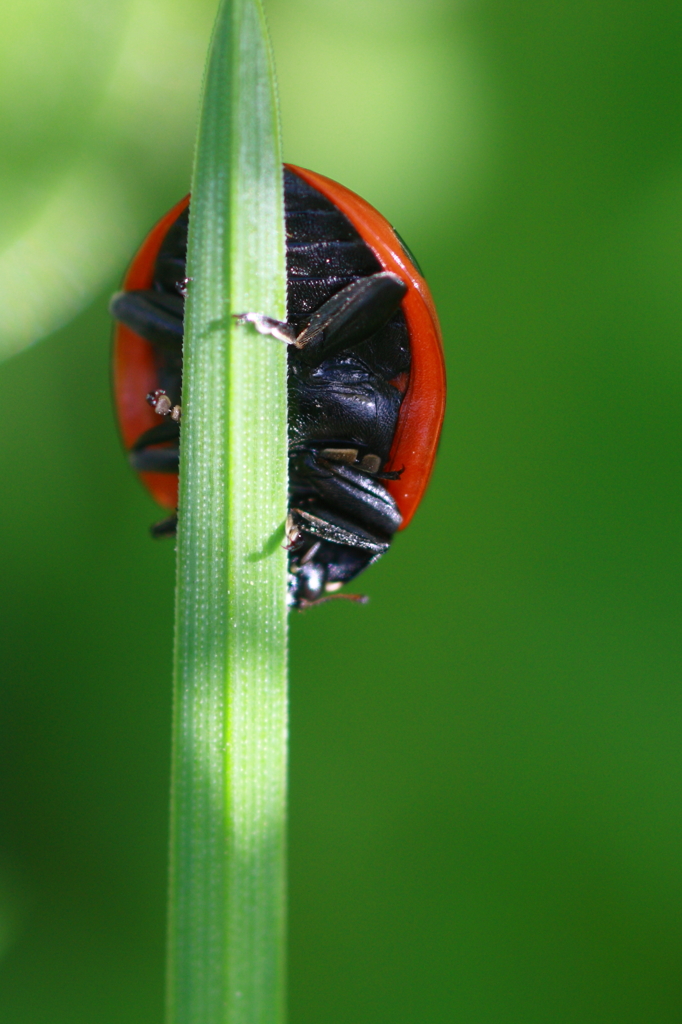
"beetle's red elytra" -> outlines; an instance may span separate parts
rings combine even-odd
[[[158,425],[158,417],[146,401],[146,396],[158,387],[158,358],[153,344],[123,322],[117,320],[113,351],[113,377],[115,406],[122,438],[126,450],[131,450],[135,442],[148,430]],[[128,293],[153,289],[155,264],[162,244],[170,228],[188,208],[190,196],[186,195],[150,231],[132,261],[123,281],[122,292]],[[140,472],[140,478],[157,502],[166,509],[173,510],[178,506],[178,473]]]

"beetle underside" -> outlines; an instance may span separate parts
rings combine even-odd
[[[394,274],[383,273],[380,263],[347,218],[323,195],[287,168],[285,182],[288,288],[288,320],[282,326],[261,316],[258,329],[290,341],[288,381],[289,417],[289,604],[299,609],[336,595],[336,591],[384,554],[402,521],[398,508],[382,481],[393,474],[382,473],[391,449],[410,366],[410,346],[406,323],[400,305],[407,288]],[[180,402],[182,377],[182,330],[188,214],[186,209],[167,232],[157,256],[152,289],[119,293],[112,302],[112,315],[152,345],[157,360],[159,389],[169,397],[162,410],[170,413]],[[138,438],[129,452],[132,464],[139,471],[178,473],[179,418],[168,416]],[[170,520],[152,531],[159,535],[175,532]],[[250,313],[243,319],[258,320],[260,316]]]

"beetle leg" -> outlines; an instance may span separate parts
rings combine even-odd
[[[160,538],[170,536],[175,536],[177,532],[177,524],[178,518],[176,512],[173,515],[165,519],[154,524],[150,528],[150,532],[153,538]]]
[[[351,547],[369,551],[376,556],[383,554],[390,545],[390,538],[377,536],[369,531],[319,505],[310,503],[305,504],[301,503],[302,507],[292,508],[290,513],[293,523],[302,533],[309,534],[316,538]]]
[[[137,440],[130,450],[129,455],[129,460],[134,469],[139,472],[152,472],[177,473],[179,464],[179,452],[177,443],[179,436],[179,425],[169,418],[154,427],[144,432]],[[167,442],[177,442],[168,446]],[[163,443],[164,447],[157,447]]]
[[[394,499],[383,485],[361,468],[322,458],[314,452],[300,451],[290,456],[290,471],[294,488],[302,486],[313,489],[325,504],[340,511],[365,528],[390,537],[400,526],[402,519]]]
[[[173,474],[177,474],[179,469],[179,452],[177,447],[150,447],[142,449],[131,450],[128,455],[131,466],[138,472],[153,472]]]
[[[311,365],[319,365],[323,360],[351,348],[372,336],[386,324],[397,310],[407,290],[407,286],[397,275],[385,272],[358,279],[336,293],[315,312],[296,339],[296,347],[300,349],[303,361]]]
[[[146,340],[164,350],[178,353],[182,349],[184,301],[181,296],[163,292],[148,290],[132,291],[115,293],[110,303],[110,311],[112,316]]]
[[[260,334],[268,334],[302,351],[304,362],[314,365],[369,338],[385,325],[398,308],[408,288],[396,274],[382,272],[367,277],[359,278],[335,294],[310,317],[307,324],[297,336],[293,326],[260,313],[233,314],[238,323],[252,323]]]

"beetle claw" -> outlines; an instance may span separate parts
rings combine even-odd
[[[259,333],[266,335],[270,335],[286,344],[291,345],[296,343],[296,332],[291,326],[284,322],[279,321],[262,313],[247,312],[240,314],[233,314],[233,318],[240,324],[245,324],[249,323],[253,325]]]
[[[181,409],[180,405],[174,405],[167,393],[164,389],[157,389],[146,396],[146,400],[158,415],[163,416],[169,416],[175,422],[180,422],[181,416]]]

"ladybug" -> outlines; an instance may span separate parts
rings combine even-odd
[[[285,324],[258,313],[243,313],[236,318],[288,343],[289,515],[289,604],[294,608],[305,608],[335,596],[363,600],[356,595],[335,593],[387,551],[394,533],[408,525],[427,486],[435,458],[445,405],[445,376],[441,334],[431,295],[414,256],[384,217],[358,195],[322,175],[290,165],[284,165],[288,316]],[[111,311],[115,319],[114,376],[115,401],[122,436],[132,465],[156,500],[171,511],[177,508],[183,324],[189,195],[170,210],[150,232],[130,266],[121,291],[112,298]],[[151,529],[155,536],[175,533],[175,515]]]

